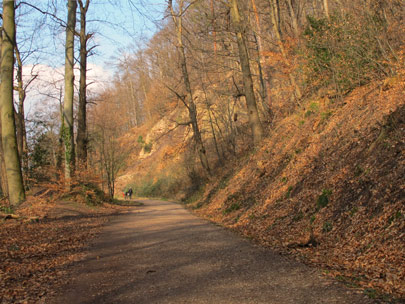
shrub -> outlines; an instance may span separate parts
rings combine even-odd
[[[306,44],[306,52],[305,56],[308,65],[307,80],[310,86],[321,87],[327,87],[331,86],[336,90],[338,94],[342,94],[368,82],[372,79],[381,75],[386,75],[390,72],[386,56],[379,37],[385,32],[385,26],[378,16],[366,15],[358,16],[347,14],[343,16],[339,15],[332,15],[330,19],[307,16],[308,24],[304,32],[304,37]]]
[[[289,186],[285,195],[286,200],[287,199],[291,197],[291,193],[293,189],[293,187],[291,186]]]
[[[333,228],[333,227],[332,223],[328,222],[325,222],[323,225],[322,231],[325,233],[330,232]]]
[[[296,214],[295,214],[292,220],[295,221],[300,221],[304,216],[304,215],[302,211],[300,211]]]
[[[236,211],[240,209],[240,207],[239,203],[233,203],[232,205],[227,208],[223,211],[223,214],[228,214],[234,211]]]
[[[152,151],[153,143],[151,142],[147,143],[145,143],[143,147],[144,152],[149,153]]]
[[[327,189],[325,189],[321,192],[323,193],[318,197],[317,204],[317,208],[318,210],[327,206],[329,202],[329,198],[332,193],[332,191]]]
[[[13,210],[11,206],[9,205],[0,205],[0,212],[4,213],[9,214],[13,213]]]
[[[153,143],[151,142],[148,143],[144,141],[142,136],[140,136],[142,135],[138,136],[137,142],[141,145],[145,153],[150,153],[152,151]]]

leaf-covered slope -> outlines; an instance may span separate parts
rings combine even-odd
[[[193,205],[200,214],[212,220],[234,228],[266,245],[294,253],[303,259],[323,266],[335,275],[350,276],[356,283],[400,296],[405,296],[405,217],[405,122],[404,77],[396,77],[381,83],[358,88],[342,101],[330,99],[326,96],[308,104],[305,109],[276,125],[260,149],[236,169],[229,170],[215,183],[206,188],[204,196]]]

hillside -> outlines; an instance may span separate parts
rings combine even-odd
[[[405,123],[404,81],[396,83],[393,87],[373,85],[356,90],[340,105],[326,98],[309,104],[307,109],[283,121],[276,127],[263,146],[241,166],[229,171],[213,185],[207,188],[202,198],[196,202],[195,208],[199,208],[199,214],[237,230],[283,252],[292,252],[297,256],[323,267],[335,275],[348,276],[361,285],[404,296],[404,255],[405,251],[404,234],[405,194],[404,190],[405,162]]]
[[[216,175],[187,199],[188,206],[205,218],[236,230],[266,246],[272,247],[283,253],[290,253],[302,260],[323,268],[326,274],[333,275],[354,285],[365,287],[372,297],[384,292],[401,298],[405,295],[404,274],[405,186],[404,182],[405,170],[405,102],[403,95],[405,84],[403,75],[391,78],[356,89],[342,100],[334,99],[327,95],[309,101],[291,115],[275,124],[260,148],[239,158],[216,170]],[[132,167],[122,179],[133,181],[132,186],[137,184],[127,176],[151,176],[149,187],[154,190],[161,183],[160,174],[187,177],[184,172],[180,173],[182,156],[178,147],[186,144],[180,133],[187,134],[184,129],[161,141],[165,143],[162,147],[153,149],[136,167]],[[174,189],[183,196],[190,183],[185,180]],[[157,131],[155,127],[148,136]],[[169,150],[174,151],[170,157]]]

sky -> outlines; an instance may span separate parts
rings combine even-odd
[[[94,3],[92,12],[88,11],[92,19],[89,23],[100,33],[95,37],[96,43],[101,45],[96,50],[98,55],[91,59],[94,63],[102,65],[107,68],[110,68],[110,62],[114,60],[118,55],[120,50],[128,50],[141,47],[156,32],[158,23],[162,20],[166,6],[166,0],[114,0],[119,5],[112,5],[110,1],[104,0],[98,4]],[[108,20],[108,23],[94,20]]]
[[[112,59],[118,57],[119,51],[133,47],[141,47],[157,30],[158,23],[162,20],[166,6],[166,0],[91,0],[87,17],[87,32],[94,33],[90,46],[97,44],[95,51],[96,55],[89,58],[90,62],[109,68]],[[64,55],[65,29],[60,26],[58,21],[51,17],[47,17],[27,5],[21,5],[17,15],[17,38],[22,47],[27,49],[27,41],[34,33],[33,46],[41,49],[42,56],[41,61],[47,61],[51,65],[56,65],[58,61],[64,62]],[[48,0],[31,0],[30,3],[43,11],[47,11],[55,15],[61,22],[65,22],[67,15],[66,0],[52,0],[57,6],[56,10],[47,5]],[[36,61],[37,55],[33,54],[27,62],[32,63]],[[77,18],[76,29],[80,29],[79,14]],[[44,56],[45,53],[53,57]],[[76,48],[79,45],[76,40]]]
[[[93,55],[88,58],[88,82],[92,83],[89,87],[89,93],[92,94],[103,91],[111,81],[122,52],[129,53],[143,46],[153,35],[158,29],[159,23],[163,18],[167,0],[91,0],[87,17],[87,32],[95,32],[89,47],[96,45]],[[20,8],[17,14],[17,38],[22,53],[30,54],[24,61],[24,78],[27,82],[34,73],[38,75],[36,79],[28,89],[26,104],[26,110],[27,116],[44,107],[57,104],[57,100],[44,95],[53,95],[58,96],[58,91],[52,83],[56,83],[58,87],[63,86],[65,31],[54,18],[48,17],[29,7],[25,6]],[[53,13],[61,20],[66,20],[66,0],[54,0],[49,2],[57,3],[57,9]],[[47,7],[48,0],[32,0],[28,2],[44,10],[52,11],[52,7]],[[77,69],[76,70],[76,82],[79,78]],[[79,18],[75,27],[79,28]],[[74,47],[78,49],[78,40]]]

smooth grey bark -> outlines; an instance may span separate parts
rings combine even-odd
[[[20,162],[17,144],[13,99],[14,59],[15,35],[15,1],[3,1],[3,29],[2,33],[3,37],[1,52],[1,84],[0,95],[2,134],[2,143],[6,173],[8,184],[8,191],[10,204],[16,208],[21,202],[25,200],[25,193],[24,189]]]
[[[76,12],[77,4],[76,0],[68,0],[68,12],[66,32],[65,59],[65,89],[62,125],[63,125],[62,134],[65,150],[65,179],[67,188],[70,188],[71,184],[71,179],[74,173],[75,163],[74,143],[73,124],[73,110],[74,88],[74,38],[76,19]]]
[[[2,138],[1,133],[2,135],[1,124],[1,102],[0,105],[0,184],[2,195],[7,197],[8,195],[8,190],[6,172],[4,159],[4,155],[2,145]],[[2,33],[3,29],[4,28],[0,27],[0,65],[1,63],[1,55],[2,37]],[[1,86],[1,72],[0,74],[0,88]]]

